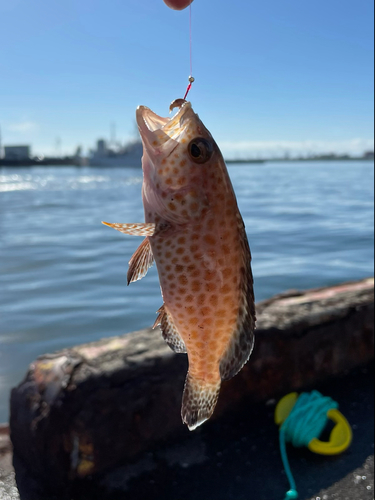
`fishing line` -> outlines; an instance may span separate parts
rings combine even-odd
[[[193,0],[190,1],[189,10],[189,38],[190,58],[190,75],[188,79],[189,83],[187,87],[186,92],[184,96],[185,101],[188,94],[192,87],[192,83],[196,80],[195,79],[192,75],[193,73],[193,69],[192,40],[192,2]]]

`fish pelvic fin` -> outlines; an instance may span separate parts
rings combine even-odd
[[[141,279],[147,274],[148,270],[152,265],[154,261],[154,259],[150,243],[147,236],[133,255],[129,263],[129,267],[127,275],[127,282],[128,286],[131,282],[137,281]]]
[[[212,416],[218,400],[220,390],[221,382],[220,380],[211,385],[201,380],[195,379],[192,375],[188,373],[186,380],[183,396],[182,407],[181,413],[183,422],[187,425],[191,432],[201,425]]]
[[[173,320],[166,307],[164,303],[158,311],[157,310],[158,315],[156,320],[153,326],[153,329],[160,325],[163,337],[165,341],[172,350],[177,353],[187,353],[185,344],[180,335],[175,325]]]
[[[113,228],[125,234],[136,236],[153,236],[155,232],[156,226],[154,223],[136,223],[130,224],[124,223],[126,224],[118,223],[110,223],[102,221],[102,224]]]

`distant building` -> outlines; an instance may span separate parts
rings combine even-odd
[[[8,160],[20,160],[29,159],[30,157],[31,151],[30,146],[26,145],[21,145],[17,146],[4,146],[5,159]]]
[[[99,139],[97,142],[97,154],[100,156],[105,156],[107,153],[107,144],[105,140],[103,139]]]
[[[364,153],[363,158],[369,160],[374,160],[374,151],[369,151]]]

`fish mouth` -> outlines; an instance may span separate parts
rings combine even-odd
[[[165,118],[158,115],[146,106],[139,106],[136,111],[136,118],[138,127],[144,144],[146,149],[154,151],[161,148],[165,149],[167,144],[176,146],[176,142],[178,142],[186,126],[186,118],[192,110],[190,102],[185,102],[177,112],[170,118]]]

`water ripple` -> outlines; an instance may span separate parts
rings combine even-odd
[[[127,263],[141,240],[124,236],[102,225],[101,220],[117,222],[136,222],[144,220],[141,198],[141,171],[137,169],[120,169],[60,168],[0,169],[0,422],[7,419],[9,389],[24,376],[28,364],[41,353],[142,328],[153,324],[156,311],[162,303],[156,268],[152,268],[144,280],[126,288]],[[373,165],[369,163],[320,164],[272,164],[230,167],[229,171],[246,225],[253,256],[256,298],[260,300],[290,288],[309,288],[362,278],[373,274],[373,203]]]

